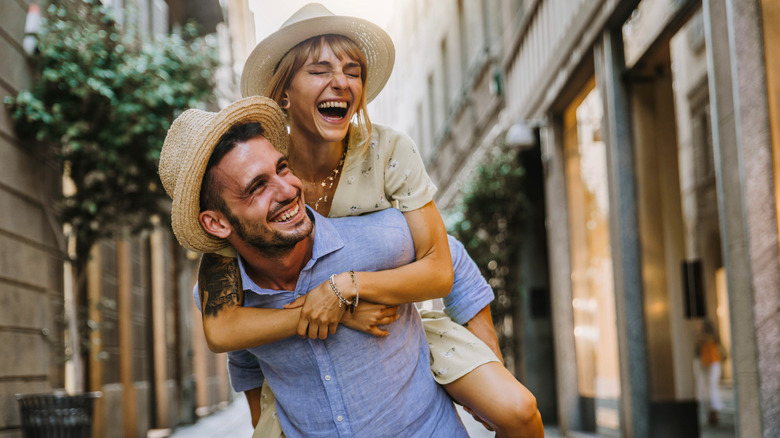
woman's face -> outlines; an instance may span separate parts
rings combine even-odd
[[[293,135],[304,135],[314,141],[323,141],[333,142],[343,140],[347,135],[351,120],[358,108],[363,91],[361,76],[361,66],[359,62],[345,55],[341,58],[337,57],[329,45],[323,43],[319,59],[309,58],[295,74],[285,94],[288,104],[287,110]]]

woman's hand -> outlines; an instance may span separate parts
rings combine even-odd
[[[400,316],[398,313],[398,306],[390,306],[363,301],[360,301],[358,306],[353,312],[345,312],[342,318],[341,323],[347,327],[379,337],[383,337],[388,336],[389,332],[377,326],[391,324],[397,320]]]
[[[298,335],[303,338],[307,336],[312,339],[326,339],[328,334],[335,334],[338,325],[346,309],[345,305],[341,304],[328,281],[325,281],[304,295],[283,307],[287,309],[301,307],[301,313],[297,329]],[[348,272],[334,276],[334,282],[342,295],[349,301],[352,294],[352,283]]]

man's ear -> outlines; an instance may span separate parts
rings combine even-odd
[[[217,237],[226,239],[231,235],[233,230],[231,224],[222,213],[212,210],[205,210],[199,214],[198,218],[201,225],[206,232]]]

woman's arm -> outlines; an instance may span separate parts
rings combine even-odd
[[[201,258],[198,275],[199,298],[201,305],[204,332],[209,348],[216,353],[244,349],[266,344],[294,335],[301,312],[297,309],[277,309],[243,308],[244,295],[237,259],[216,254],[204,254]]]
[[[453,282],[453,269],[447,235],[441,216],[434,202],[432,200],[421,208],[403,213],[409,226],[414,243],[416,258],[414,262],[394,269],[375,272],[362,272],[356,273],[361,297],[377,303],[392,305],[415,302],[444,297],[450,293]],[[350,299],[354,296],[355,292],[353,287],[346,290]],[[339,276],[352,283],[348,273]]]
[[[394,269],[374,272],[356,272],[354,282],[349,272],[340,273],[334,277],[335,286],[346,300],[353,301],[359,288],[359,299],[387,305],[410,303],[447,296],[452,288],[453,270],[446,230],[435,203],[432,201],[420,208],[404,213],[413,238],[416,256],[416,261]],[[298,328],[298,335],[314,338],[334,333],[341,316],[337,298],[330,284],[327,280],[309,292],[302,307],[301,318]]]
[[[296,335],[300,317],[301,308],[289,305],[284,309],[276,309],[243,307],[244,292],[240,282],[240,274],[236,259],[212,254],[203,254],[199,271],[199,297],[203,311],[203,327],[208,346],[214,352],[227,352],[260,346]],[[376,327],[394,322],[398,318],[397,307],[372,304],[367,302],[358,312],[343,315],[342,323],[349,327],[376,336],[386,336],[387,332]]]

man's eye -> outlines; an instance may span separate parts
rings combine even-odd
[[[255,192],[264,186],[264,182],[259,182],[250,187],[250,193],[254,193]]]

